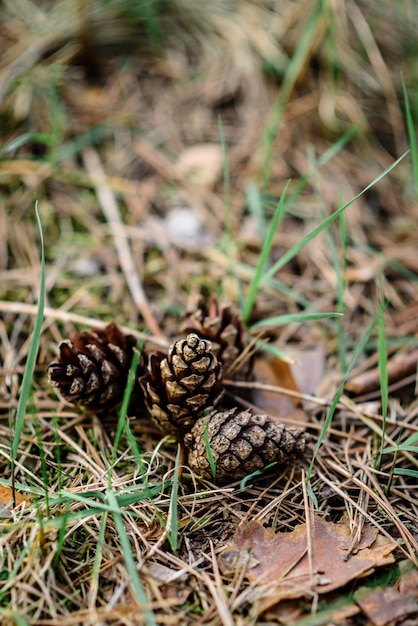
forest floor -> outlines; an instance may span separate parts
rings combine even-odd
[[[123,0],[40,2],[3,2],[0,11],[0,423],[0,621],[6,625],[63,626],[166,624],[241,626],[252,624],[413,626],[418,618],[417,399],[418,327],[418,154],[414,121],[418,122],[418,16],[414,2],[242,0],[127,2]],[[242,480],[235,477],[221,486],[192,472],[172,436],[158,432],[141,405],[135,417],[112,413],[97,415],[63,401],[48,381],[47,366],[57,357],[59,343],[79,331],[102,328],[111,322],[144,343],[144,351],[164,350],[184,332],[184,314],[196,310],[202,298],[233,308],[250,338],[259,341],[250,379],[225,381],[229,399],[311,435],[304,456]]]

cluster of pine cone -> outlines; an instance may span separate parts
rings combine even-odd
[[[275,462],[280,463],[304,453],[309,437],[304,431],[289,428],[275,422],[266,415],[257,415],[250,411],[228,406],[222,399],[224,395],[223,376],[249,378],[252,361],[241,358],[248,350],[248,339],[239,315],[229,307],[222,307],[213,299],[194,312],[186,315],[184,330],[185,337],[173,342],[168,352],[141,353],[136,380],[130,400],[129,415],[144,415],[144,406],[152,421],[162,433],[172,435],[186,446],[188,467],[200,476],[220,484],[238,480]],[[111,411],[119,406],[123,398],[136,343],[134,336],[123,333],[112,323],[103,329],[77,332],[59,344],[59,357],[48,366],[49,381],[66,401],[97,414]]]

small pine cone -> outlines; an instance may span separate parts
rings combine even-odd
[[[223,389],[220,383],[220,365],[212,351],[210,342],[199,338],[197,334],[191,333],[186,338],[173,343],[167,356],[161,353],[157,353],[150,356],[149,365],[149,373],[142,377],[140,381],[144,394],[145,403],[154,422],[162,432],[172,434],[176,436],[186,433],[193,425],[198,417],[207,409],[216,405],[223,393]]]
[[[198,310],[192,313],[186,313],[186,319],[184,323],[184,332],[197,332],[201,338],[208,340],[212,343],[212,350],[216,357],[221,362],[224,376],[228,377],[234,374],[234,378],[239,372],[240,378],[249,379],[252,364],[250,359],[245,359],[240,363],[237,359],[243,355],[245,349],[249,344],[246,330],[241,320],[239,312],[234,312],[230,306],[221,306],[213,296],[207,303],[201,301]]]
[[[200,418],[185,437],[185,443],[188,450],[188,465],[196,474],[220,484],[236,481],[274,462],[282,463],[305,452],[306,444],[311,439],[305,431],[288,428],[282,424],[275,423],[266,415],[255,415],[248,410],[234,408],[224,411],[213,410],[208,414]],[[211,472],[214,465],[215,475]]]
[[[103,329],[97,329],[73,333],[69,339],[62,341],[59,345],[59,358],[48,366],[48,375],[50,384],[56,387],[62,397],[70,403],[79,406],[85,406],[89,412],[100,412],[109,411],[114,408],[122,401],[127,381],[136,341],[134,335],[124,335],[114,323],[110,323]],[[140,391],[138,385],[131,398]]]

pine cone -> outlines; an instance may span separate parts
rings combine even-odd
[[[304,431],[288,428],[284,425],[275,423],[266,415],[254,415],[248,410],[239,411],[238,407],[223,411],[213,410],[207,415],[200,418],[185,437],[185,443],[188,449],[188,465],[196,474],[220,484],[236,481],[255,471],[263,468],[273,462],[282,463],[305,452],[306,445],[310,438]],[[209,458],[216,469],[214,477]]]
[[[145,403],[154,422],[162,432],[172,434],[176,436],[183,434],[190,430],[198,417],[207,409],[214,406],[220,399],[223,393],[223,389],[220,383],[220,365],[212,351],[210,342],[200,338],[197,334],[191,333],[186,338],[173,343],[167,356],[161,353],[157,353],[150,356],[149,367],[149,373],[141,378],[140,382],[144,393]]]
[[[237,360],[244,352],[249,343],[246,331],[241,319],[239,312],[234,312],[230,306],[220,306],[216,298],[211,297],[208,303],[200,302],[198,311],[191,313],[186,313],[186,319],[184,323],[184,332],[197,332],[200,337],[211,342],[213,352],[222,365],[223,373],[226,377],[239,374],[241,378],[248,379],[252,366],[251,359],[246,359],[240,364]]]
[[[122,401],[127,381],[136,341],[134,335],[124,335],[114,323],[110,323],[103,329],[97,329],[73,333],[69,339],[62,341],[59,345],[59,358],[48,366],[48,375],[50,384],[57,388],[61,396],[70,403],[79,406],[85,406],[89,412],[103,412],[113,409]],[[138,385],[131,397],[131,402],[140,389]]]

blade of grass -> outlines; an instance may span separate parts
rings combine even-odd
[[[345,308],[346,270],[347,232],[345,214],[343,213],[339,217],[340,229],[341,261],[339,271],[336,264],[337,280],[337,311],[344,314]],[[346,336],[344,332],[344,318],[337,321],[338,335],[338,350],[342,372],[345,371],[347,367],[347,347]]]
[[[14,610],[4,609],[0,609],[0,615],[2,615],[13,620],[16,626],[29,626],[29,623],[20,615],[15,611]]]
[[[380,303],[377,319],[378,345],[378,366],[380,387],[381,399],[382,421],[382,429],[380,449],[378,457],[376,460],[376,468],[380,469],[383,453],[385,438],[388,403],[388,397],[389,393],[388,388],[387,350],[386,337],[384,318],[385,303]]]
[[[57,478],[58,476],[57,489],[58,493],[60,493],[62,489],[63,481],[62,463],[61,456],[61,440],[59,434],[59,428],[57,418],[55,412],[52,416],[52,424],[54,437],[55,449],[54,447],[55,456],[57,467]]]
[[[396,475],[407,476],[417,479],[418,479],[418,471],[410,469],[399,468],[395,468],[393,473]]]
[[[230,174],[226,142],[221,117],[218,115],[218,124],[223,161],[224,204],[225,208],[224,231],[224,245],[227,262],[227,273],[235,279],[237,287],[238,298],[239,302],[243,302],[243,288],[239,276],[234,272],[233,265],[234,258],[236,257],[236,251],[237,243],[232,231],[231,196],[231,187]],[[223,299],[223,294],[219,293],[219,298]]]
[[[247,324],[252,312],[263,276],[270,254],[276,232],[283,213],[283,209],[287,191],[290,181],[288,181],[282,193],[271,221],[267,233],[266,238],[263,244],[261,252],[259,256],[257,266],[250,285],[243,312],[243,322]]]
[[[119,539],[122,553],[132,586],[135,595],[139,605],[143,607],[143,613],[146,626],[158,626],[155,617],[148,605],[149,603],[144,590],[136,567],[136,563],[133,555],[130,542],[125,527],[121,510],[119,508],[116,496],[114,492],[110,490],[107,493],[107,500],[112,513]]]
[[[364,123],[359,123],[346,131],[343,135],[322,154],[318,157],[316,165],[318,170],[334,158],[351,140],[363,127]],[[296,180],[292,190],[289,194],[287,204],[289,214],[293,214],[292,207],[297,199],[305,188],[311,182],[313,177],[318,173],[314,170],[307,173]]]
[[[70,506],[68,502],[64,507],[64,511],[63,515],[64,519],[63,523],[60,527],[58,532],[57,545],[52,565],[52,568],[55,569],[57,565],[62,551],[64,547],[67,530],[67,526],[66,520],[68,520],[70,513]]]
[[[215,479],[216,475],[216,462],[213,456],[213,455],[210,443],[208,429],[208,424],[206,421],[204,428],[204,439],[205,449],[208,459],[211,470],[212,475]]]
[[[331,228],[326,229],[325,234],[328,248],[330,252],[331,261],[336,279],[336,307],[338,312],[344,315],[345,307],[345,303],[344,299],[345,287],[346,255],[346,238],[347,236],[345,218],[345,214],[343,212],[339,217],[339,224],[340,250],[338,250],[337,244],[333,235]],[[342,316],[337,322],[337,338],[338,352],[340,361],[341,371],[345,371],[347,367],[347,353],[346,337],[344,330],[344,320]],[[342,199],[340,196],[340,207],[342,204]]]
[[[145,341],[141,340],[137,343],[137,347],[134,351],[132,361],[129,369],[127,383],[125,388],[121,406],[118,413],[118,422],[113,443],[113,448],[111,460],[111,466],[113,466],[116,460],[117,452],[122,434],[126,429],[127,415],[129,405],[136,379],[136,374],[142,349]]]
[[[65,501],[64,497],[70,501],[80,502],[89,507],[93,507],[98,510],[103,511],[112,511],[112,507],[105,502],[100,502],[91,499],[97,497],[102,498],[103,494],[99,492],[91,494],[87,498],[85,494],[72,493],[64,491],[62,501]],[[149,493],[147,489],[142,489],[136,484],[134,493],[130,494],[119,494],[114,496],[114,500],[120,508],[119,511],[124,506],[146,500],[149,498]],[[158,483],[152,487],[152,495],[156,495],[160,493],[162,483]]]
[[[418,144],[409,99],[403,74],[401,74],[401,78],[404,98],[405,111],[407,130],[409,144],[411,153],[412,169],[413,178],[415,190],[415,198],[418,199]]]
[[[418,444],[418,432],[416,432],[411,435],[403,442],[396,446],[392,446],[388,447],[383,450],[384,453],[389,453],[397,450],[401,451],[402,450],[407,450],[416,443]],[[414,452],[418,449],[414,448],[413,450]]]
[[[34,426],[36,434],[38,445],[39,454],[41,465],[41,471],[44,487],[44,493],[46,508],[46,516],[49,517],[49,513],[50,509],[49,504],[49,491],[48,486],[49,484],[47,467],[45,451],[42,436],[42,432],[38,416],[35,411],[34,407],[31,407],[32,419]]]
[[[171,491],[170,506],[170,512],[169,516],[170,520],[170,528],[167,535],[172,551],[177,555],[178,547],[178,502],[179,480],[179,475],[181,452],[181,447],[179,443],[177,450]]]
[[[316,227],[308,233],[296,244],[289,250],[268,270],[264,276],[264,280],[272,277],[300,252],[304,247],[333,222],[352,204],[357,200],[366,192],[376,184],[401,162],[410,151],[407,151],[393,163],[382,172],[360,192],[331,215],[324,220]]]
[[[257,233],[262,241],[266,237],[267,229],[267,223],[264,211],[262,199],[260,191],[254,183],[249,183],[245,189],[246,202],[248,209],[255,223],[257,232]]]
[[[307,472],[306,479],[307,484],[311,476],[318,451],[322,444],[332,420],[338,403],[343,392],[344,386],[352,369],[357,361],[358,358],[363,351],[368,342],[371,335],[378,321],[377,315],[375,316],[357,346],[347,370],[335,394],[326,416],[315,447],[310,465]]]
[[[264,319],[251,326],[251,330],[257,330],[268,327],[282,325],[287,325],[293,323],[305,323],[305,322],[344,316],[342,313],[332,312],[320,312],[318,313],[304,313],[284,314],[282,315]]]
[[[230,175],[228,159],[227,148],[223,128],[221,116],[218,116],[218,125],[223,162],[223,179],[224,195],[225,217],[225,221],[224,226],[226,239],[229,244],[233,243],[232,231],[231,212],[230,189],[231,188],[230,181]]]
[[[103,553],[103,548],[105,541],[105,534],[108,518],[108,512],[103,514],[100,524],[99,535],[92,569],[89,592],[89,601],[90,607],[94,607],[96,603],[97,595],[99,584],[100,567]]]
[[[279,126],[292,91],[305,64],[316,39],[318,27],[323,14],[323,0],[319,0],[315,3],[310,17],[304,28],[296,48],[288,65],[281,85],[279,94],[266,128],[262,141],[264,156],[264,161],[262,171],[262,187],[265,191],[269,186],[270,182],[273,146],[276,139]]]
[[[269,471],[270,469],[278,464],[277,462],[274,462],[270,463],[264,467],[255,471],[250,474],[249,474],[242,479],[240,483],[240,490],[244,490],[247,483],[249,481],[253,478],[258,476]]]
[[[290,364],[294,363],[294,359],[288,355],[285,351],[270,343],[266,343],[258,340],[255,343],[259,350],[273,355],[280,360]]]
[[[14,492],[14,472],[15,464],[29,398],[31,392],[33,375],[38,351],[43,320],[44,305],[45,299],[45,256],[42,226],[38,209],[37,204],[35,204],[35,213],[39,230],[41,251],[41,266],[38,305],[37,313],[24,371],[14,425],[13,441],[11,447],[11,452],[12,482]]]

